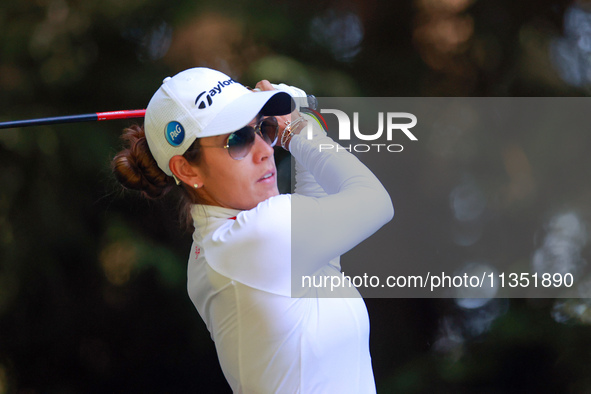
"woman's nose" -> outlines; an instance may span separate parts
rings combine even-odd
[[[273,154],[273,147],[268,143],[257,133],[255,135],[255,142],[253,148],[253,159],[256,161],[260,161],[264,160]]]

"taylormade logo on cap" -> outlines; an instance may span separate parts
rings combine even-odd
[[[223,81],[218,81],[217,85],[208,91],[204,91],[200,93],[197,97],[195,101],[195,105],[200,109],[204,109],[213,104],[213,98],[216,94],[220,94],[223,88],[235,82],[231,77],[230,79]]]

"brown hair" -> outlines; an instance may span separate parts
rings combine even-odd
[[[144,197],[152,200],[161,198],[173,191],[179,190],[181,222],[185,224],[187,228],[191,227],[192,222],[190,210],[192,205],[200,202],[196,192],[190,187],[183,183],[178,188],[173,177],[169,176],[159,168],[149,149],[144,128],[136,124],[125,129],[121,137],[124,142],[124,149],[115,155],[111,163],[112,170],[116,178],[125,188],[140,191]],[[200,142],[197,138],[183,156],[190,162],[199,164],[201,157]]]

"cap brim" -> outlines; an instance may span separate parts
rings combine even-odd
[[[243,127],[249,123],[260,113],[265,116],[276,116],[290,114],[296,106],[292,98],[288,93],[280,91],[263,91],[261,92],[249,92],[241,96],[224,107],[201,132],[199,137],[205,137],[219,135],[233,132]]]

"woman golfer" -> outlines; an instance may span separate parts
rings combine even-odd
[[[220,72],[204,68],[193,68],[166,79],[147,105],[144,128],[128,128],[123,136],[129,146],[115,157],[112,164],[115,175],[125,187],[141,190],[148,197],[158,197],[177,187],[181,192],[195,228],[188,266],[188,290],[190,297],[212,336],[224,375],[235,393],[375,393],[375,387],[369,351],[369,320],[364,302],[354,286],[320,287],[302,285],[303,277],[321,280],[340,275],[339,256],[369,236],[392,218],[393,210],[389,195],[372,173],[347,151],[320,150],[320,144],[335,144],[315,122],[292,110],[294,99],[285,91],[276,90],[268,81],[258,82],[256,91],[251,91]],[[294,195],[279,195],[273,147],[276,143],[291,152],[296,161],[296,186]]]

